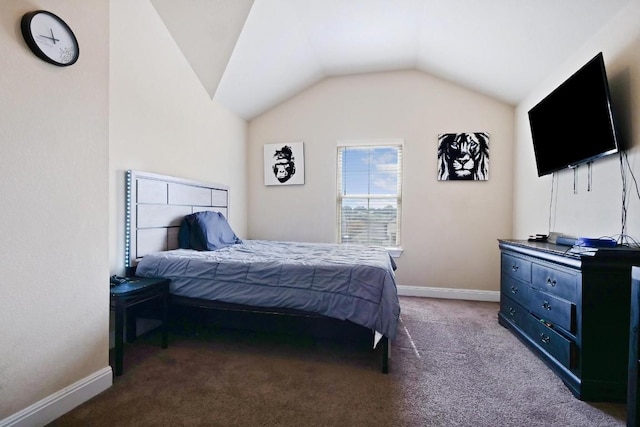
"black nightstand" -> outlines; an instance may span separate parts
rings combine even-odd
[[[147,278],[131,277],[127,282],[110,287],[110,308],[115,311],[115,376],[123,375],[123,339],[125,312],[131,307],[149,301],[157,299],[161,301],[162,309],[161,316],[162,326],[162,348],[167,348],[168,342],[168,304],[169,286],[170,280],[161,278]],[[127,339],[131,340],[135,339],[136,333],[136,321],[135,316],[127,316]]]

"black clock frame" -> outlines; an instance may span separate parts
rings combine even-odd
[[[37,10],[24,14],[21,20],[21,29],[24,40],[32,52],[39,58],[51,64],[62,67],[70,66],[77,62],[80,53],[79,48],[79,44],[75,35],[71,28],[67,25],[65,21],[58,16],[48,11],[42,10]],[[45,14],[51,16],[61,24],[67,30],[73,41],[76,51],[75,57],[70,62],[64,63],[59,62],[52,59],[43,52],[38,45],[33,36],[30,29],[32,19],[39,14]]]

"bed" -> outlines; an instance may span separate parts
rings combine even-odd
[[[370,331],[374,347],[382,346],[382,372],[388,373],[389,341],[395,338],[400,311],[394,275],[395,264],[386,250],[355,245],[272,241],[239,239],[225,220],[229,212],[229,187],[138,171],[126,171],[125,263],[128,273],[149,277],[171,278],[170,304],[218,311],[239,310],[316,319],[320,322],[330,319]]]

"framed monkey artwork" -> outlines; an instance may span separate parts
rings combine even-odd
[[[264,144],[264,181],[265,185],[289,185],[304,184],[304,157],[303,142],[291,142],[287,143]]]

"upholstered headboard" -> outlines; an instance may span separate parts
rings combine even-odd
[[[178,233],[180,224],[184,216],[199,211],[211,211],[220,212],[228,218],[229,187],[225,186],[139,171],[127,170],[125,182],[125,264],[127,268],[134,267],[140,258],[149,253],[178,248]]]

